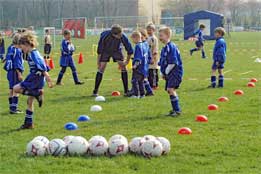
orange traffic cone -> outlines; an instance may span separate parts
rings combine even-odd
[[[78,64],[82,64],[83,62],[83,56],[81,52],[79,55]]]
[[[54,69],[54,63],[52,58],[50,58],[49,65],[50,69]]]

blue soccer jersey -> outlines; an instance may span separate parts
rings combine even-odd
[[[8,51],[6,55],[6,61],[4,67],[4,68],[6,71],[19,70],[21,72],[25,71],[24,70],[23,62],[24,63],[22,56],[22,52],[21,49],[14,47],[16,46],[11,45],[8,47]]]
[[[199,29],[193,33],[194,37],[196,35],[198,35],[198,40],[199,42],[203,42],[204,41],[203,34],[203,30],[201,29]]]
[[[73,53],[75,50],[75,49],[74,45],[67,40],[63,39],[61,43],[61,51],[60,66],[64,67],[68,66],[72,67],[73,66],[74,68],[74,62],[72,57]]]
[[[31,51],[28,55],[28,64],[30,69],[30,73],[37,73],[47,71],[49,71],[49,69],[46,65],[43,58],[40,54],[38,50],[35,49]]]
[[[170,64],[175,64],[175,69],[179,70],[177,72],[183,75],[183,67],[181,58],[179,49],[177,47],[174,43],[170,42],[166,45],[166,46],[162,48],[161,53],[159,64],[161,73],[164,75],[166,75],[165,71],[166,71],[167,66]]]
[[[216,41],[213,52],[213,59],[215,62],[224,63],[226,60],[226,43],[223,37],[219,37],[221,38],[216,39]]]
[[[148,71],[149,65],[148,67],[149,55],[149,47],[147,43],[145,42],[140,42],[136,44],[134,54],[133,62],[132,63],[134,67],[134,65],[138,65],[137,67],[137,71],[142,74],[146,77],[147,77]]]

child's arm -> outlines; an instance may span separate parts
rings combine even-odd
[[[126,66],[129,62],[131,58],[131,56],[133,53],[133,49],[131,44],[129,40],[125,34],[123,34],[122,37],[122,39],[121,39],[126,51],[127,51],[127,61],[126,59],[125,64]]]
[[[21,81],[23,80],[23,77],[21,71],[18,69],[16,69],[17,74],[18,76],[18,80]]]
[[[133,69],[135,69],[140,65],[141,61],[142,53],[140,47],[136,45],[135,48],[133,62]]]
[[[48,72],[46,71],[44,71],[43,74],[47,82],[49,88],[52,88],[53,86],[53,84]]]

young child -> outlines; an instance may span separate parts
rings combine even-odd
[[[43,103],[43,89],[45,81],[46,80],[50,88],[53,86],[49,75],[47,71],[48,71],[48,67],[45,65],[44,60],[37,49],[36,48],[38,44],[36,37],[33,33],[29,32],[28,33],[24,33],[22,34],[19,42],[21,48],[24,52],[28,54],[28,64],[30,69],[30,73],[29,74],[25,79],[25,80],[18,84],[14,86],[14,92],[17,93],[21,94],[28,95],[28,99],[27,102],[28,106],[26,112],[24,123],[20,128],[21,129],[30,129],[34,128],[33,119],[33,107],[34,99],[38,100],[39,106],[40,107],[41,107]]]
[[[224,86],[224,77],[223,72],[224,66],[226,59],[226,43],[223,36],[225,35],[225,31],[224,28],[220,27],[219,27],[215,29],[215,33],[216,41],[213,52],[213,62],[212,69],[211,84],[209,87],[215,88],[216,86],[216,72],[218,69],[219,77],[218,82],[218,86],[219,88],[223,88]]]
[[[142,42],[141,35],[142,34],[138,31],[134,31],[131,36],[132,40],[135,45],[135,46],[134,56],[132,64],[133,69],[132,80],[133,96],[130,97],[137,98],[142,98],[145,96],[144,85],[144,78],[146,77],[147,73],[147,66],[148,54],[149,51],[147,45],[146,47],[146,43]]]
[[[0,35],[0,58],[3,63],[4,61],[5,47],[4,37],[3,39],[1,32]]]
[[[73,78],[76,86],[77,85],[81,85],[85,83],[80,81],[79,81],[75,65],[72,57],[73,53],[75,50],[74,46],[71,41],[71,32],[68,30],[64,30],[63,35],[64,35],[64,39],[62,40],[61,47],[61,55],[60,62],[61,70],[58,76],[56,84],[58,85],[62,85],[61,81],[65,72],[67,67],[70,67],[72,72]]]
[[[17,84],[22,81],[23,77],[22,78],[22,74],[24,70],[22,54],[21,48],[20,50],[19,45],[20,34],[15,34],[13,37],[12,43],[9,47],[6,56],[4,68],[7,72],[7,78],[9,82],[9,108],[10,114],[18,114],[23,113],[17,109],[18,103],[18,94],[14,92],[13,87]]]
[[[158,39],[155,34],[156,27],[155,26],[153,23],[149,23],[146,28],[147,32],[149,36],[147,40],[148,44],[149,44],[152,57],[149,67],[149,74],[148,79],[151,87],[155,90],[159,89],[158,88],[158,83],[159,79],[158,74],[158,67],[159,69],[158,62],[159,61],[158,54]]]
[[[49,56],[51,52],[52,44],[50,33],[50,32],[47,28],[45,31],[44,44],[45,42],[44,47],[44,52],[45,56],[44,54],[44,59],[48,59],[50,58]]]
[[[141,29],[139,30],[141,34],[141,39],[144,45],[144,48],[145,46],[147,51],[148,49],[148,56],[145,58],[147,58],[146,63],[146,74],[144,78],[144,86],[146,90],[146,92],[145,96],[153,96],[154,94],[152,89],[148,80],[149,72],[149,66],[152,58],[151,54],[150,47],[147,41],[148,37],[147,31],[145,29]]]
[[[192,55],[194,51],[198,51],[201,50],[202,56],[202,58],[206,58],[205,52],[204,49],[204,43],[203,32],[205,28],[205,25],[204,24],[200,24],[199,29],[195,32],[193,33],[193,37],[194,36],[198,35],[198,37],[195,43],[196,46],[197,47],[190,50],[190,54],[192,57]]]
[[[179,99],[177,94],[176,91],[179,87],[182,81],[183,71],[182,61],[181,58],[179,50],[175,44],[171,42],[172,30],[168,27],[164,27],[159,30],[159,39],[165,46],[162,48],[161,53],[160,61],[159,63],[162,76],[166,81],[166,84],[165,88],[167,91],[169,95],[172,107],[172,111],[167,115],[175,117],[181,114],[181,110],[179,104]]]

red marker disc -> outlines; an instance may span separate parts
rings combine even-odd
[[[253,82],[248,82],[247,86],[250,87],[255,87],[255,83]]]
[[[233,94],[238,95],[243,95],[245,93],[241,90],[237,90],[233,92],[235,93]]]
[[[258,80],[255,78],[251,78],[250,82],[256,83]]]
[[[208,118],[204,115],[197,115],[196,117],[196,121],[201,122],[208,122]]]
[[[186,127],[183,127],[178,130],[178,134],[187,135],[192,134],[192,132],[190,128]]]
[[[218,108],[218,106],[214,104],[210,104],[209,106],[208,104],[208,110],[217,110]]]
[[[112,94],[112,96],[120,96],[121,95],[119,91],[113,91]]]
[[[228,98],[223,96],[223,97],[218,98],[218,101],[221,102],[226,102],[230,100]]]

